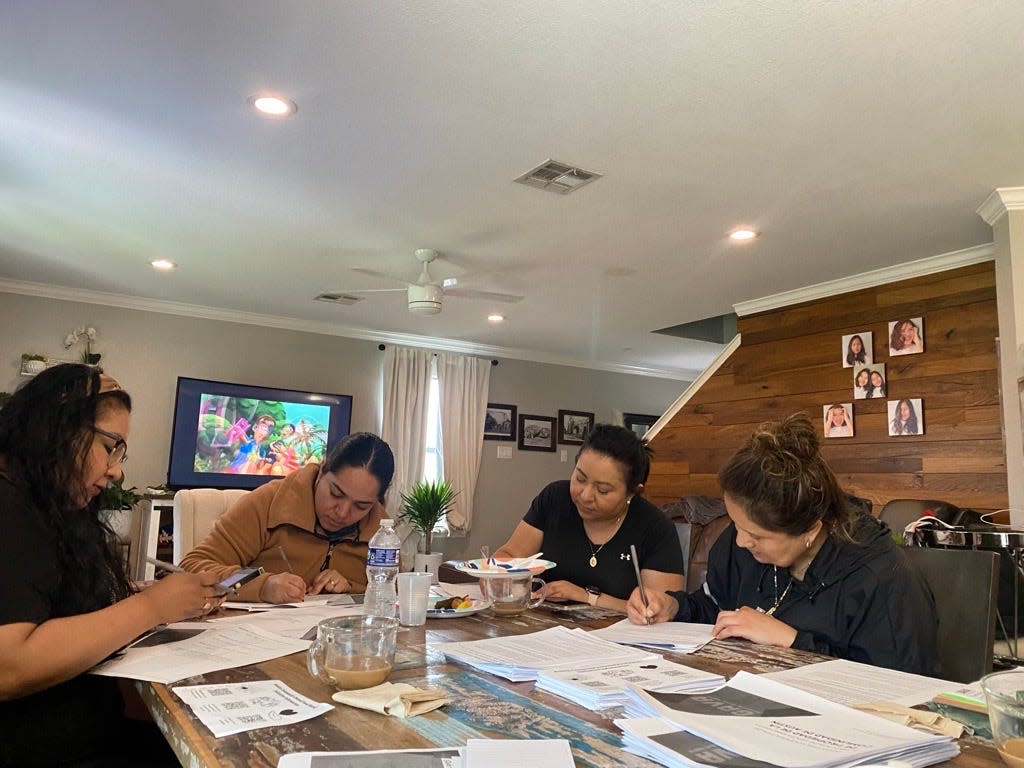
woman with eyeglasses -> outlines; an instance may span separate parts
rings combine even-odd
[[[85,674],[89,669],[154,626],[201,615],[219,605],[214,575],[172,574],[140,592],[129,582],[119,555],[110,545],[114,534],[98,514],[96,498],[109,482],[122,477],[121,464],[127,456],[131,400],[114,379],[87,365],[67,364],[50,367],[20,387],[0,411],[0,573],[0,765],[178,765],[155,725],[124,717],[125,702],[115,679]]]
[[[329,452],[323,464],[310,463],[287,476],[261,486],[237,502],[217,520],[211,533],[180,562],[182,567],[192,572],[212,571],[223,578],[243,567],[262,567],[265,573],[239,588],[234,600],[284,603],[301,601],[306,594],[366,592],[365,564],[368,542],[387,514],[382,504],[394,474],[394,457],[388,444],[373,434],[363,432],[343,437]]]

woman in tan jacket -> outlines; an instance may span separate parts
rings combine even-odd
[[[382,504],[394,473],[394,457],[388,444],[371,433],[357,433],[345,437],[332,448],[322,465],[310,464],[280,480],[269,482],[241,499],[217,520],[212,531],[196,548],[182,559],[181,566],[191,572],[213,571],[223,578],[243,567],[262,567],[266,572],[239,589],[236,600],[280,603],[301,601],[306,594],[364,592],[367,543],[387,515]]]

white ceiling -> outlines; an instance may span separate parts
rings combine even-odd
[[[1024,182],[1024,90],[1021,78],[1024,5],[1020,0],[828,2],[770,0],[674,1],[234,0],[92,2],[5,0],[0,5],[0,277],[289,319],[338,332],[410,334],[574,364],[682,372],[702,369],[721,347],[651,334],[652,330],[728,312],[738,302],[988,242],[992,232],[974,211],[994,188]],[[434,275],[466,275],[461,286],[524,295],[522,303],[501,306],[451,297],[435,318],[409,315],[403,293],[370,294],[351,308],[312,302],[319,291],[391,287],[389,283],[349,270],[355,266],[416,277],[414,249],[432,247],[451,258]],[[511,181],[550,157],[605,175],[571,196],[553,195]],[[288,120],[268,120],[253,113],[246,99],[264,89],[288,95],[300,108]],[[733,245],[724,236],[737,224],[751,224],[764,234],[750,245]],[[178,262],[170,275],[154,274],[147,262],[159,256]],[[508,315],[501,327],[484,321],[492,308]]]

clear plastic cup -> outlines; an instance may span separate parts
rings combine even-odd
[[[397,583],[399,610],[399,623],[404,626],[420,626],[426,624],[426,619],[429,593],[433,578],[432,574],[428,572],[404,572],[397,575]]]
[[[986,698],[990,724],[996,748],[1004,762],[1010,768],[1024,768],[1024,670],[1015,669],[987,675],[980,681]]]

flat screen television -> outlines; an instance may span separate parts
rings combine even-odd
[[[350,431],[352,397],[348,396],[255,386],[178,377],[167,484],[172,487],[255,488],[264,483],[291,473],[307,463],[322,461],[327,448]]]

